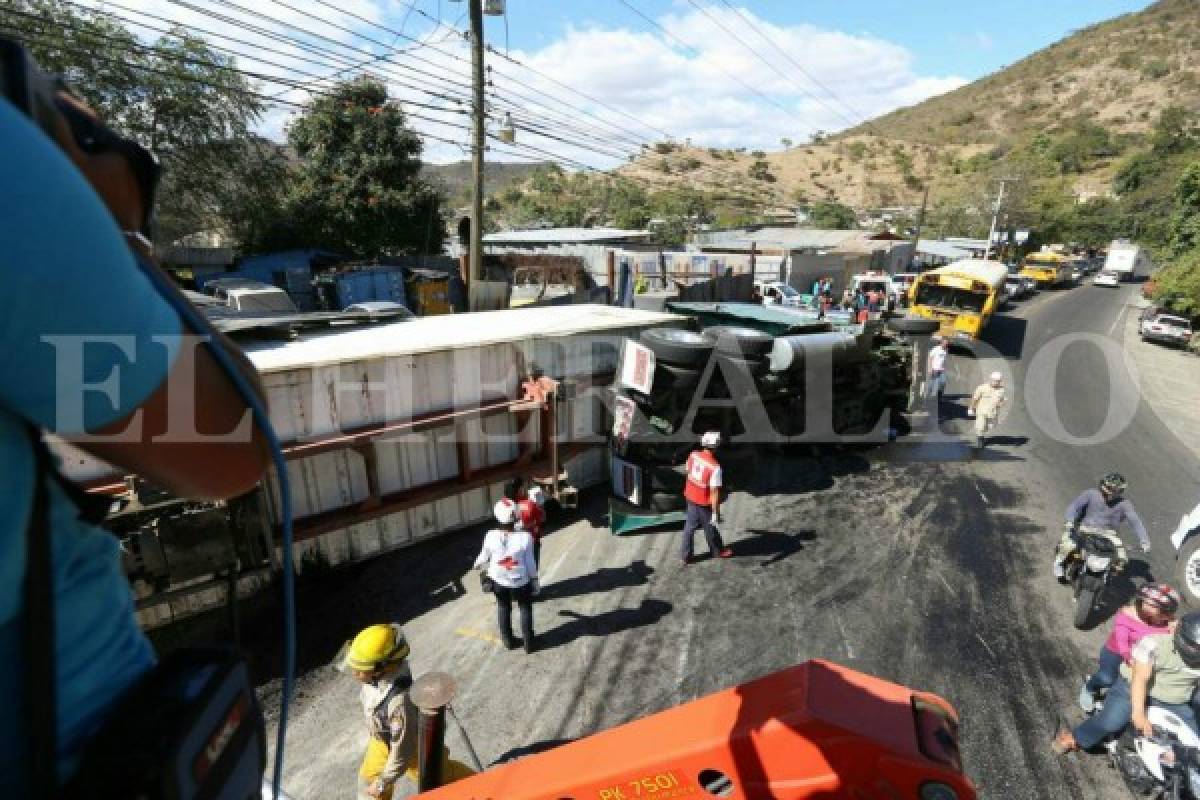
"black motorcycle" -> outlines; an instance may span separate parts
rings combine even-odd
[[[1072,586],[1075,599],[1074,626],[1084,630],[1094,610],[1103,603],[1104,591],[1113,575],[1120,569],[1120,565],[1115,544],[1104,534],[1081,531],[1072,535],[1078,545],[1067,557],[1063,564],[1065,580]]]

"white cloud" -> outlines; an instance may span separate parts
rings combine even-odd
[[[741,12],[803,67],[803,72],[783,57],[731,9],[716,5],[705,10],[743,42],[691,7],[658,18],[659,23],[689,48],[631,15],[629,26],[605,27],[595,22],[566,30],[561,36],[510,55],[554,80],[490,54],[493,107],[498,113],[510,108],[517,120],[518,142],[597,167],[614,166],[639,143],[663,138],[664,132],[702,146],[774,149],[783,137],[801,142],[817,130],[834,131],[964,84],[962,77],[917,74],[910,50],[878,38],[803,25],[779,26],[745,9]],[[386,31],[318,4],[302,4],[299,8],[350,29],[345,31],[291,12],[273,2],[238,1],[243,7],[321,34],[318,38],[222,5],[193,0],[199,11],[168,0],[122,0],[132,6],[195,27],[237,37],[242,43],[212,37],[212,44],[240,51],[239,67],[273,77],[311,81],[308,73],[326,77],[349,62],[360,63],[393,47],[414,48],[374,64],[370,70],[388,79],[392,93],[408,105],[413,124],[419,131],[456,142],[467,142],[466,115],[453,113],[467,106],[470,57],[463,39],[448,28],[436,29],[398,0],[337,0],[339,8],[391,29]],[[464,159],[462,147],[428,138],[425,157],[433,162]],[[263,134],[281,139],[290,109],[271,110],[258,126]],[[304,102],[307,92],[264,80],[259,90],[288,102]],[[423,37],[434,46],[419,47],[395,33],[403,22],[405,35]],[[246,26],[261,27],[296,41],[280,41]],[[138,16],[96,2],[103,9],[132,19]],[[535,129],[575,142],[566,143],[539,136]],[[565,84],[600,102],[585,99],[557,84]],[[510,160],[496,148],[489,158]],[[444,112],[411,103],[442,107]],[[158,35],[141,29],[148,39]]]

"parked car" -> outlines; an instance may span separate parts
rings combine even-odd
[[[1024,296],[1030,296],[1037,293],[1038,289],[1036,283],[1033,279],[1026,276],[1017,276],[1024,286],[1025,288]]]
[[[1119,277],[1114,273],[1106,271],[1100,271],[1093,280],[1093,286],[1101,286],[1111,288],[1119,288]]]
[[[1005,289],[1010,300],[1019,300],[1025,298],[1028,294],[1028,288],[1024,281],[1018,276],[1009,275],[1005,280]]]
[[[759,290],[763,304],[774,304],[792,307],[801,307],[801,293],[790,285],[779,281],[767,281],[765,282],[755,282],[755,287]]]
[[[1193,333],[1190,322],[1186,318],[1164,313],[1156,313],[1143,319],[1140,325],[1140,334],[1143,341],[1152,341],[1184,347],[1188,345]]]
[[[298,313],[298,308],[289,295],[281,288],[258,281],[239,278],[217,278],[204,283],[203,292],[232,309],[244,312],[273,313],[282,313],[287,314]]]

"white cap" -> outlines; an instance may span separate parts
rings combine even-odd
[[[1001,372],[997,371],[993,371],[990,376],[990,381],[994,382],[998,382],[1003,380],[1003,376]]]
[[[703,448],[715,448],[720,446],[721,436],[719,432],[715,431],[708,431],[702,435],[700,443]]]
[[[542,488],[538,486],[534,486],[529,489],[526,496],[535,503],[539,508],[544,507],[546,500],[545,493]]]
[[[495,503],[493,511],[496,519],[500,524],[511,524],[516,520],[517,512],[515,503],[511,500],[507,498],[503,498]]]

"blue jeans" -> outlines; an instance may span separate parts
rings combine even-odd
[[[1106,647],[1102,647],[1099,657],[1097,670],[1089,677],[1086,683],[1086,688],[1093,693],[1105,688],[1113,686],[1119,676],[1119,671],[1122,661],[1121,656]]]
[[[936,396],[940,401],[944,392],[947,380],[944,370],[931,373],[926,386],[926,397],[932,397]]]
[[[681,542],[681,557],[686,560],[693,556],[693,537],[697,528],[702,528],[711,554],[715,557],[724,546],[720,533],[712,522],[712,512],[711,507],[698,505],[688,500],[687,505],[686,519]]]
[[[1129,683],[1122,677],[1118,677],[1109,690],[1102,709],[1074,729],[1072,733],[1076,742],[1081,748],[1088,749],[1095,747],[1109,736],[1119,734],[1130,723],[1132,707]],[[1197,728],[1197,719],[1192,706],[1185,704],[1169,704],[1151,700],[1150,703],[1175,713],[1194,730]]]

